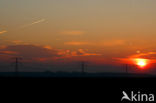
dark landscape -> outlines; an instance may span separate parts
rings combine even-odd
[[[28,78],[57,78],[61,77],[62,79],[62,77],[69,78],[79,78],[83,77],[90,78],[97,78],[95,77],[100,78],[98,77],[103,78],[147,78],[156,77],[155,75],[145,74],[128,73],[110,73],[112,72],[108,73],[110,72],[106,73],[88,73],[72,72],[18,72],[20,73],[12,72],[0,72],[0,77],[4,78],[11,77],[18,77],[23,78],[21,77]]]

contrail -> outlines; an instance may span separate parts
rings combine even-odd
[[[8,31],[4,30],[2,31],[0,31],[0,34],[6,33]]]
[[[45,19],[41,19],[41,20],[36,21],[30,24],[31,25],[37,24],[45,21]]]
[[[23,26],[22,28],[31,26],[45,21],[45,19],[43,19],[33,22],[30,24]]]
[[[45,21],[45,19],[40,19],[40,20],[30,23],[32,24],[25,25],[20,28],[23,28],[28,27],[36,24],[41,23]],[[2,31],[0,31],[0,34],[3,34],[9,31],[4,30]]]

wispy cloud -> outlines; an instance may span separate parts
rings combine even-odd
[[[111,40],[107,41],[103,41],[98,43],[99,45],[106,46],[113,46],[124,45],[125,43],[125,41],[123,40]]]
[[[0,54],[17,54],[17,52],[11,51],[0,51]]]
[[[29,24],[23,26],[22,28],[31,26],[37,24],[41,23],[47,20],[43,19],[40,19],[40,20],[35,21]]]
[[[77,50],[72,51],[70,50],[65,50],[67,51],[63,50],[60,50],[58,53],[58,55],[61,55],[65,57],[78,57],[91,56],[101,56],[101,54],[95,53],[90,53],[87,51],[83,49],[79,49]]]
[[[67,31],[62,31],[61,34],[66,35],[78,36],[79,35],[84,35],[86,33],[84,31],[76,30],[71,30]]]
[[[20,40],[12,40],[14,41],[9,41],[12,43],[16,45],[25,44],[27,44]]]
[[[37,24],[45,21],[45,19],[41,19],[41,20],[36,21],[30,24],[31,25]]]
[[[90,45],[92,43],[88,42],[83,42],[74,41],[70,42],[66,42],[63,44],[67,45],[76,46],[86,45]]]
[[[152,59],[156,59],[156,52],[147,52],[145,53],[140,53],[133,55],[129,56],[132,58],[143,58]]]
[[[94,46],[102,46],[107,47],[120,46],[125,44],[127,43],[123,40],[106,40],[102,41],[94,42],[90,41],[86,42],[80,41],[75,41],[67,42],[63,43],[66,45],[77,46],[87,45]]]
[[[143,58],[141,59],[146,59],[150,61],[150,63],[156,63],[156,52],[144,52],[146,53],[142,53],[134,54],[124,58],[114,58],[117,60],[122,63],[132,64],[132,62],[136,59]]]
[[[0,34],[6,33],[8,31],[4,30],[2,31],[0,31]]]

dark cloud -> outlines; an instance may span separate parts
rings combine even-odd
[[[34,45],[13,45],[9,46],[4,47],[6,48],[0,49],[0,53],[2,54],[6,54],[14,56],[19,56],[25,58],[44,58],[53,57],[57,57],[59,56],[57,52],[57,50],[44,48],[45,47]]]
[[[81,60],[85,58],[87,59],[89,57],[90,58],[93,56],[97,55],[95,54],[86,52],[86,51],[82,49],[74,50],[76,51],[66,50],[57,49],[50,47],[52,46],[43,46],[37,45],[24,44],[20,45],[6,45],[0,46],[0,67],[4,69],[0,71],[9,71],[9,68],[11,68],[11,70],[14,70],[14,67],[15,57],[20,57],[23,59],[19,61],[24,65],[19,67],[22,69],[24,70],[22,71],[32,71],[34,70],[39,71],[43,69],[43,71],[51,68],[54,70],[61,70],[66,69],[64,70],[72,71],[73,69],[73,67],[79,69],[80,67],[80,62],[78,61],[83,61]],[[12,66],[9,64],[13,64]],[[88,57],[87,58],[85,57],[88,56]],[[34,69],[35,68],[37,69]]]
[[[54,48],[47,46],[31,45],[8,45],[10,46],[6,46],[2,48],[0,48],[0,55],[8,55],[13,57],[14,56],[21,57],[25,59],[29,59],[41,61],[46,61],[50,60],[49,61],[55,58],[56,59],[61,59],[69,57],[82,56],[96,56],[100,54],[88,53],[82,49],[78,49],[77,51],[63,50],[54,49]]]

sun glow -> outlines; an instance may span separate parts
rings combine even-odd
[[[148,60],[146,59],[135,59],[136,65],[137,65],[142,68],[146,66],[148,64]]]

